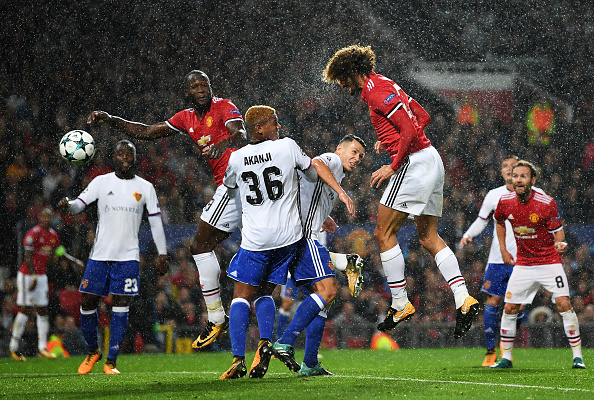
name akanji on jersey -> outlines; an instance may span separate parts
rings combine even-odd
[[[180,111],[177,113],[166,122],[169,127],[176,131],[189,134],[192,139],[200,149],[200,152],[208,151],[212,146],[224,139],[231,137],[226,127],[229,122],[236,120],[243,120],[241,113],[237,108],[230,100],[213,97],[210,108],[202,117],[198,116],[193,108]],[[222,185],[222,181],[226,170],[231,152],[237,150],[228,148],[220,158],[213,160],[208,159],[211,170],[218,186]]]
[[[500,222],[507,220],[511,223],[518,249],[516,264],[526,266],[562,263],[562,256],[554,249],[554,233],[563,228],[555,200],[551,197],[533,190],[529,199],[523,204],[514,191],[501,197],[494,215],[495,219]]]

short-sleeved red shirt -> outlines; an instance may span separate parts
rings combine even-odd
[[[39,275],[45,275],[47,270],[47,265],[51,256],[54,251],[60,244],[59,236],[52,228],[44,229],[41,225],[37,225],[28,231],[23,239],[23,245],[25,249],[32,251],[32,261],[34,269],[35,270],[30,272],[24,260],[19,271],[26,275],[36,274]]]
[[[213,145],[226,138],[231,137],[225,125],[234,120],[243,120],[241,113],[237,108],[230,100],[221,98],[213,97],[211,106],[207,113],[201,118],[196,114],[195,109],[186,109],[178,112],[166,122],[169,127],[179,132],[186,132],[198,146],[201,152],[207,151]],[[214,177],[218,185],[221,185],[227,166],[230,155],[235,149],[227,149],[223,155],[218,159],[212,160],[208,160]]]
[[[516,264],[526,266],[562,263],[562,256],[554,249],[554,233],[564,228],[563,227],[555,200],[551,197],[533,190],[531,196],[526,203],[520,202],[515,192],[511,192],[502,196],[494,213],[494,218],[500,222],[507,220],[511,223],[518,249]]]

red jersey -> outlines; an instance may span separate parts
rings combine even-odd
[[[171,129],[189,134],[192,139],[198,146],[201,152],[208,151],[213,145],[226,138],[231,137],[225,125],[233,120],[243,120],[241,113],[237,108],[230,100],[213,97],[210,108],[202,118],[197,115],[194,109],[189,109],[183,110],[177,113],[166,122]],[[227,149],[223,155],[218,159],[212,160],[208,160],[214,177],[218,185],[221,185],[227,166],[230,155],[235,149]]]
[[[552,197],[532,190],[531,196],[526,203],[521,203],[514,191],[501,196],[493,217],[500,222],[507,220],[511,223],[518,248],[516,264],[526,266],[562,263],[562,256],[554,249],[554,233],[563,229],[556,202]]]
[[[416,117],[411,110],[409,103],[411,99],[395,82],[375,72],[371,72],[362,90],[361,98],[368,105],[372,124],[377,132],[378,138],[392,158],[392,169],[397,170],[408,155],[428,147],[431,145]],[[399,109],[406,111],[406,118],[410,119],[415,130],[410,137],[402,137],[401,133],[390,120]]]
[[[26,275],[36,274],[39,275],[45,275],[47,270],[47,265],[50,257],[54,251],[60,244],[59,235],[51,228],[46,230],[41,225],[37,225],[28,231],[23,239],[23,245],[26,250],[32,251],[32,261],[34,270],[30,272],[24,260],[19,271]]]

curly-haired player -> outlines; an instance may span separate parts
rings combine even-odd
[[[392,163],[381,167],[372,174],[370,185],[378,188],[385,179],[388,183],[380,202],[374,235],[379,248],[383,267],[392,295],[392,304],[384,321],[377,326],[380,331],[391,330],[399,323],[412,317],[416,310],[407,298],[404,259],[396,235],[409,214],[413,214],[420,242],[435,259],[437,266],[453,292],[457,309],[454,336],[459,339],[469,330],[479,309],[479,304],[468,292],[455,255],[437,233],[438,217],[442,215],[443,198],[444,168],[439,154],[425,135],[424,130],[431,120],[430,116],[418,102],[409,96],[393,81],[375,72],[375,55],[370,46],[351,45],[337,51],[327,64],[324,75],[326,81],[339,83],[341,87],[347,88],[352,95],[358,94],[369,107],[371,120],[379,139],[375,146],[376,153],[386,150],[392,159]]]

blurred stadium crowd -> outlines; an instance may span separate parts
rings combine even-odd
[[[501,185],[500,159],[511,154],[530,160],[542,168],[538,185],[557,200],[567,228],[594,224],[594,135],[594,93],[591,83],[594,25],[591,7],[580,1],[510,2],[482,2],[480,9],[461,1],[437,1],[427,8],[417,5],[382,2],[337,2],[287,1],[281,7],[271,0],[234,2],[58,2],[41,0],[27,3],[8,1],[0,10],[1,27],[0,70],[4,76],[0,91],[0,232],[3,278],[0,336],[6,340],[15,308],[15,278],[21,250],[20,241],[45,205],[55,206],[62,196],[75,197],[95,176],[110,171],[110,147],[122,136],[103,127],[90,131],[99,147],[95,159],[87,166],[71,167],[58,156],[58,138],[71,129],[86,129],[86,117],[95,108],[146,124],[162,121],[186,106],[183,96],[183,77],[190,69],[201,69],[210,76],[214,94],[231,100],[243,111],[253,104],[268,104],[278,109],[283,135],[293,137],[311,157],[333,149],[340,138],[350,132],[366,139],[369,151],[362,164],[343,184],[355,202],[358,216],[350,219],[339,204],[333,215],[339,225],[351,227],[345,235],[329,238],[331,250],[338,252],[357,252],[366,258],[365,290],[354,300],[345,288],[332,308],[330,320],[337,321],[334,346],[349,346],[344,335],[366,336],[341,332],[342,320],[371,333],[388,306],[379,256],[371,234],[381,190],[368,187],[369,174],[388,160],[372,152],[375,135],[364,103],[321,81],[321,73],[329,56],[338,48],[352,43],[371,44],[378,57],[377,71],[394,79],[433,116],[426,134],[442,155],[446,170],[444,213],[441,223],[443,237],[453,249],[476,216],[486,191]],[[500,59],[531,60],[531,65],[541,65],[527,77],[540,89],[514,105],[512,125],[497,120],[488,108],[477,109],[479,120],[472,122],[458,120],[458,107],[421,87],[406,75],[407,66],[416,60],[477,62]],[[139,175],[155,183],[166,226],[193,225],[215,189],[210,171],[188,137],[178,136],[151,142],[139,142]],[[134,303],[126,350],[133,350],[136,333],[140,333],[145,344],[162,345],[154,333],[155,324],[174,325],[194,337],[204,322],[205,312],[197,275],[186,245],[171,249],[171,273],[158,279],[152,271],[150,252],[143,257],[142,293]],[[431,258],[416,244],[414,234],[406,254],[409,293],[419,311],[412,322],[447,323],[456,318],[446,283],[441,280]],[[56,331],[70,333],[72,342],[86,350],[77,333],[80,270],[64,261],[50,269],[52,325]],[[594,321],[593,242],[569,231],[570,250],[565,258],[575,309],[583,322]],[[85,260],[93,241],[95,214],[93,210],[78,216],[57,215],[54,225],[70,254]],[[554,100],[555,124],[548,144],[529,144],[525,119],[531,105],[548,96]],[[490,229],[482,239],[457,254],[472,295],[478,296],[490,242]],[[233,247],[219,249],[220,264],[225,267],[233,253]],[[540,293],[533,306],[552,306],[546,293]],[[231,300],[232,283],[223,278],[224,299]]]

